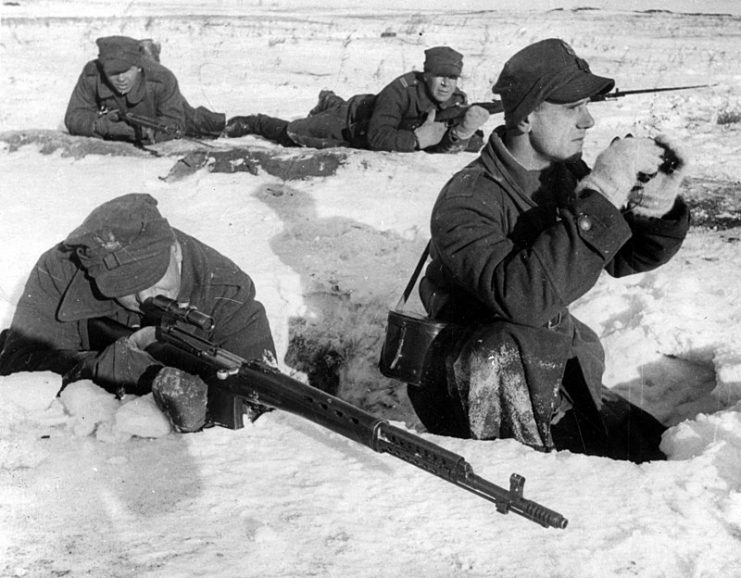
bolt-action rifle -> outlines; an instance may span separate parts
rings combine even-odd
[[[471,466],[463,457],[387,422],[338,398],[283,374],[262,361],[248,361],[199,336],[213,330],[214,319],[192,307],[182,307],[175,301],[158,295],[141,305],[146,318],[156,321],[157,346],[167,348],[159,353],[172,365],[173,361],[184,364],[181,368],[191,372],[196,365],[200,376],[209,384],[209,417],[214,424],[235,430],[243,427],[244,404],[259,404],[300,416],[380,453],[388,453],[494,503],[499,512],[505,514],[511,511],[545,527],[566,528],[568,521],[560,514],[523,497],[525,477],[512,473],[509,491],[476,475]],[[101,346],[133,331],[107,318],[91,319],[88,324],[91,341]]]
[[[445,122],[451,125],[458,124],[463,117],[470,106],[478,106],[484,108],[491,114],[497,114],[504,111],[501,101],[494,100],[492,101],[478,102],[472,103],[467,106],[455,106],[439,111],[436,115],[435,120],[439,122]],[[661,87],[649,89],[644,89],[628,90],[622,91],[618,89],[606,94],[596,95],[589,99],[593,102],[599,102],[615,100],[627,96],[642,94],[693,89],[707,87],[710,85],[704,84],[698,85],[671,87]]]

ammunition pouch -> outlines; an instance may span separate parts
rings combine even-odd
[[[417,387],[422,386],[428,373],[435,366],[433,360],[440,349],[435,346],[440,342],[440,335],[448,324],[433,320],[418,314],[396,310],[391,310],[388,315],[385,339],[381,352],[379,364],[379,369],[384,376],[404,382]]]
[[[444,330],[448,324],[418,313],[402,311],[429,256],[430,243],[428,243],[395,309],[388,312],[386,332],[379,363],[379,369],[384,376],[404,382],[411,386],[422,387],[439,371],[439,363],[434,363],[443,353],[442,343]]]

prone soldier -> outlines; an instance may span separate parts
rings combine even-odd
[[[175,74],[159,63],[159,45],[148,39],[140,41],[126,36],[110,36],[96,39],[99,50],[98,57],[85,65],[71,95],[65,116],[65,124],[70,134],[105,139],[149,144],[174,138],[180,134],[191,137],[218,137],[225,125],[226,116],[201,106],[193,108],[180,92]],[[125,117],[128,113],[152,119],[170,130],[158,131],[128,123]]]
[[[250,134],[256,134],[285,146],[308,146],[316,148],[342,146],[383,151],[412,152],[418,150],[447,153],[478,149],[482,143],[480,128],[489,118],[489,113],[480,106],[470,106],[460,121],[453,126],[435,120],[436,114],[454,107],[468,106],[466,94],[457,87],[463,64],[463,55],[448,46],[438,46],[426,50],[423,71],[411,71],[400,76],[387,85],[378,95],[360,94],[345,100],[331,91],[321,91],[317,106],[306,117],[291,122],[262,114],[232,117],[227,123],[223,133],[226,137],[238,137]]]

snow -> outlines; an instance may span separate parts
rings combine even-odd
[[[128,192],[150,192],[172,224],[230,256],[254,278],[274,331],[282,369],[304,380],[295,341],[301,335],[343,354],[339,395],[466,458],[478,475],[507,488],[511,472],[526,476],[525,495],[570,519],[565,530],[545,529],[513,514],[501,516],[492,504],[387,455],[381,455],[300,418],[274,410],[238,431],[214,428],[192,435],[173,434],[149,396],[116,400],[89,382],[78,382],[57,399],[60,377],[50,373],[23,373],[0,378],[0,575],[150,577],[232,576],[429,576],[572,576],[741,577],[741,236],[738,229],[693,229],[676,259],[657,271],[621,280],[606,277],[571,310],[600,334],[607,352],[605,384],[649,410],[670,427],[661,445],[670,460],[639,465],[561,452],[541,454],[511,440],[481,442],[432,436],[420,430],[401,385],[382,377],[375,368],[387,309],[394,305],[427,239],[429,211],[442,184],[475,155],[389,154],[350,150],[335,176],[284,181],[265,172],[218,174],[203,169],[178,181],[163,181],[178,157],[43,154],[33,144],[12,152],[4,143],[0,155],[0,227],[5,249],[0,255],[0,327],[8,326],[28,273],[41,253],[60,240],[100,202]],[[429,1],[412,8],[385,0],[348,1],[78,2],[17,0],[0,6],[1,130],[60,129],[69,94],[84,63],[95,56],[94,38],[112,33],[155,38],[163,43],[163,62],[175,72],[189,101],[233,114],[261,112],[297,119],[313,106],[320,88],[332,88],[342,95],[376,91],[395,76],[421,64],[424,48],[446,43],[465,53],[463,87],[474,101],[490,98],[490,87],[505,59],[527,43],[550,36],[565,37],[599,74],[614,76],[620,89],[710,83],[711,88],[629,98],[590,106],[597,123],[587,139],[585,155],[589,161],[616,135],[666,133],[690,151],[694,181],[737,191],[741,176],[739,123],[718,124],[719,114],[740,112],[739,2],[552,2],[459,2]],[[217,144],[278,153],[276,146],[251,136]]]

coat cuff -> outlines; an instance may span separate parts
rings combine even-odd
[[[606,260],[610,260],[632,235],[631,230],[620,211],[605,197],[598,192],[587,189],[582,193],[573,205],[573,215],[579,236],[585,243],[600,254]]]

